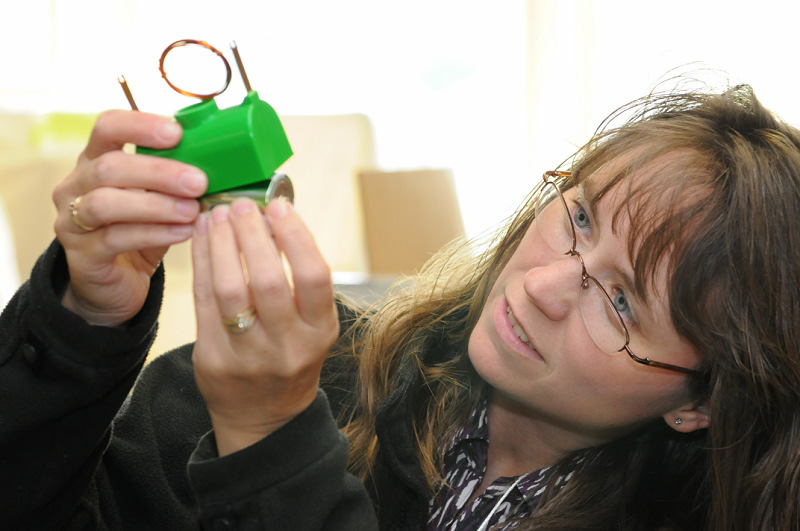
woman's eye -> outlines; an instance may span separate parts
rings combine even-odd
[[[590,223],[590,219],[588,214],[584,208],[580,204],[576,204],[577,207],[573,215],[573,221],[576,227],[583,229],[589,227]]]
[[[630,323],[635,323],[632,309],[629,304],[627,297],[624,291],[618,288],[613,291],[611,295],[612,303],[617,311],[624,319]]]

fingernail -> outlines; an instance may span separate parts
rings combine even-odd
[[[218,205],[211,210],[211,218],[214,223],[219,223],[227,221],[229,218],[229,205]]]
[[[209,213],[201,213],[197,218],[194,225],[195,229],[195,233],[199,235],[203,235],[207,234],[208,217]]]
[[[182,128],[177,122],[171,121],[167,121],[158,126],[156,133],[160,140],[169,143],[173,143],[177,141],[182,134]]]
[[[205,174],[201,171],[197,169],[191,169],[182,173],[179,177],[179,182],[184,189],[189,193],[193,195],[199,195],[206,191],[207,185],[207,179]]]
[[[283,197],[279,197],[269,202],[267,210],[269,217],[277,218],[282,217],[289,213],[290,205],[289,201]]]
[[[199,210],[199,203],[195,200],[187,199],[177,201],[176,209],[181,216],[186,217],[192,217],[196,215]]]
[[[171,234],[178,238],[185,239],[189,237],[192,233],[193,227],[192,225],[181,224],[183,225],[171,225],[169,229]]]
[[[230,206],[231,214],[234,216],[239,217],[243,216],[247,214],[255,209],[255,203],[248,199],[236,199]]]

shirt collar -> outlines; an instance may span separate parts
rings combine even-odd
[[[487,449],[489,442],[488,405],[488,395],[484,394],[470,414],[466,416],[463,422],[453,437],[449,452],[465,446],[477,447],[482,446]],[[519,479],[515,489],[521,494],[530,512],[535,508],[541,495],[544,491],[548,476],[549,467],[539,469],[533,470],[523,475],[504,479],[504,485],[509,486]],[[484,462],[480,465],[486,470],[485,453],[475,448],[479,454],[483,454]]]

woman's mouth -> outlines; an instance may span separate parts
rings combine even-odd
[[[524,343],[529,347],[533,349],[533,347],[524,331],[517,322],[514,316],[510,307],[507,307],[507,311],[508,319],[511,325],[514,332],[520,340]]]

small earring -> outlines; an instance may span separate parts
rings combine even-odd
[[[682,424],[682,419],[680,418],[676,418],[674,422],[675,425],[678,426]]]

